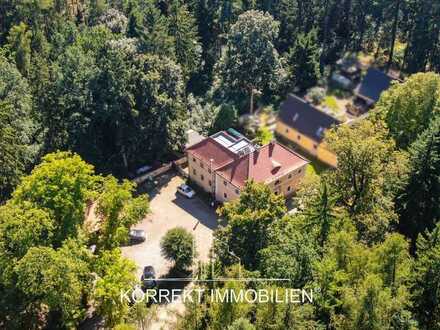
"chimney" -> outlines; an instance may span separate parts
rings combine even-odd
[[[260,150],[260,146],[256,146],[254,151],[253,154],[253,158],[254,164],[256,164],[258,159]]]
[[[275,142],[273,139],[269,144],[269,157],[272,157],[273,151],[275,146]]]

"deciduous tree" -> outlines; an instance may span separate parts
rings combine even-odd
[[[248,182],[245,187],[240,193],[239,199],[226,203],[218,212],[220,216],[225,222],[226,226],[219,229],[215,234],[216,239],[214,243],[215,251],[220,257],[225,264],[236,263],[237,259],[231,258],[230,251],[239,257],[242,263],[247,269],[254,270],[260,261],[257,252],[268,246],[268,229],[271,224],[281,219],[284,215],[286,211],[284,199],[282,196],[274,194],[267,185]]]
[[[192,234],[181,227],[177,227],[169,230],[161,240],[160,244],[162,253],[165,258],[169,260],[174,262],[174,267],[178,270],[184,270],[190,266],[197,251],[195,249],[195,243],[194,238]]]
[[[411,143],[415,141],[417,137],[424,129],[428,127],[430,121],[433,116],[438,113],[440,84],[440,76],[434,73],[419,73],[411,76],[403,83],[396,84],[382,94],[380,99],[376,106],[378,110],[384,117],[389,129],[390,133],[400,148],[408,148]]]
[[[253,112],[253,99],[256,91],[265,92],[271,90],[275,90],[283,79],[285,75],[280,58],[277,51],[274,46],[274,43],[279,31],[279,23],[274,20],[269,14],[251,10],[240,15],[237,21],[228,32],[226,50],[217,65],[218,76],[221,86],[231,93],[239,91],[244,95],[248,95],[250,99],[250,111]]]
[[[13,194],[14,201],[18,203],[25,202],[29,202],[34,204],[43,209],[47,210],[54,221],[54,246],[60,246],[62,241],[68,237],[76,237],[79,227],[83,224],[86,204],[89,199],[93,196],[93,188],[96,181],[93,175],[93,167],[85,162],[77,155],[67,152],[58,152],[44,156],[42,163],[36,166],[30,175],[24,178]]]
[[[338,128],[328,133],[326,137],[329,147],[337,155],[338,167],[330,177],[332,186],[335,190],[338,204],[343,206],[355,221],[360,237],[365,241],[371,243],[383,239],[385,233],[389,228],[389,224],[397,219],[394,209],[393,199],[405,180],[408,169],[406,154],[396,150],[394,141],[388,137],[388,132],[380,121],[374,122],[367,119],[351,125],[342,125]]]

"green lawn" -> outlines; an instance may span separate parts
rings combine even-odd
[[[319,175],[324,171],[329,168],[329,167],[322,163],[314,159],[308,159],[310,160],[310,164],[307,166],[306,171],[306,175],[310,175],[315,174]]]

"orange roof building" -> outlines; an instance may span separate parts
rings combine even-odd
[[[248,180],[266,184],[277,194],[282,194],[288,197],[294,193],[305,173],[305,167],[309,162],[304,157],[275,141],[263,146],[256,145],[237,132],[230,130],[217,133],[186,149],[188,159],[190,179],[208,192],[212,193],[216,200],[222,202],[237,198]]]

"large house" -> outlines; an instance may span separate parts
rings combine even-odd
[[[308,160],[284,146],[274,141],[264,146],[257,146],[240,134],[232,130],[219,132],[191,146],[186,149],[189,169],[189,177],[192,181],[211,194],[220,202],[230,201],[238,197],[246,182],[251,181],[267,184],[276,194],[282,194],[287,197],[294,193],[304,175]]]
[[[309,103],[295,95],[288,95],[288,99],[282,103],[278,118],[276,128],[276,133],[281,137],[298,146],[309,154],[315,157],[321,161],[331,166],[336,167],[337,163],[336,155],[328,150],[323,140],[325,131],[335,126],[338,126],[341,122],[329,115],[321,111]]]

